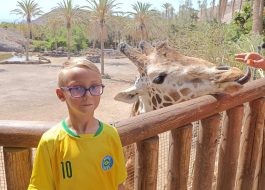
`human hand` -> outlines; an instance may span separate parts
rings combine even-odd
[[[259,54],[255,52],[249,52],[251,53],[247,53],[235,54],[235,60],[246,63],[251,66],[256,68],[260,68],[264,70],[265,70],[265,61],[263,57]]]

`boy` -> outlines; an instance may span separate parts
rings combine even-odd
[[[58,86],[56,93],[59,99],[67,105],[69,115],[66,119],[43,134],[37,149],[30,183],[28,190],[98,190],[120,190],[124,189],[123,183],[127,176],[121,142],[116,129],[97,120],[94,116],[94,110],[98,107],[100,100],[100,96],[103,92],[104,85],[102,83],[100,72],[96,66],[86,59],[75,63],[71,63],[60,71],[58,75]]]

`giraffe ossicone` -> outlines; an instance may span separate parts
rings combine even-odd
[[[120,51],[130,59],[136,66],[139,72],[139,76],[135,82],[134,86],[119,93],[113,98],[116,100],[128,103],[134,103],[132,116],[154,110],[201,96],[208,94],[227,93],[232,93],[241,88],[243,84],[247,82],[250,78],[250,73],[249,69],[245,74],[239,68],[225,66],[219,67],[214,64],[202,59],[193,57],[189,57],[181,54],[164,42],[158,43],[155,48],[147,42],[143,41],[139,43],[140,50],[132,47],[125,43],[120,44],[119,47]]]

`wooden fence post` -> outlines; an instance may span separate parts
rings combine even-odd
[[[157,185],[158,162],[159,144],[159,136],[155,136],[136,143],[137,145],[136,157],[135,178],[135,189],[140,190],[155,190]]]
[[[265,184],[265,126],[264,124],[263,131],[262,149],[261,164],[259,173],[258,184],[258,188],[256,189],[260,190],[264,190]]]
[[[243,105],[241,105],[226,111],[228,112],[227,113],[223,124],[222,133],[220,147],[219,151],[218,172],[217,182],[217,186],[216,190],[234,190],[237,170],[239,154],[240,146],[240,142],[242,123],[243,116],[244,112],[244,108]]]
[[[195,190],[210,190],[212,189],[212,185],[214,174],[215,160],[217,148],[217,143],[219,127],[221,118],[220,114],[217,114],[212,116],[205,119],[201,120],[201,125],[199,128],[199,136],[196,148],[196,153],[195,166],[193,180],[192,189]]]
[[[167,185],[167,190],[177,190],[175,189],[185,190],[187,189],[187,185],[189,173],[189,167],[190,157],[192,138],[192,129],[193,125],[189,124],[181,128],[171,130],[171,132],[169,142],[169,167]]]
[[[242,141],[242,149],[240,154],[239,163],[239,170],[237,174],[237,189],[244,190],[249,190],[253,188],[256,182],[254,182],[259,172],[260,168],[261,157],[263,137],[264,120],[265,108],[265,98],[260,98],[250,102],[250,119],[248,117],[243,131],[244,141]]]
[[[30,178],[32,169],[32,156],[31,149],[27,148],[13,148],[3,147],[4,158],[5,166],[6,181],[8,189],[9,190],[24,190],[28,188]]]

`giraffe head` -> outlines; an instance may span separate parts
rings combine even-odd
[[[250,74],[249,70],[245,75],[239,68],[225,66],[219,67],[205,60],[197,58],[185,56],[179,53],[164,42],[158,44],[154,47],[144,41],[139,44],[141,51],[135,49],[124,43],[120,44],[120,51],[128,57],[137,67],[140,74],[132,87],[119,93],[115,96],[115,100],[122,101],[128,103],[136,103],[135,108],[141,113],[151,111],[200,96],[208,94],[227,93],[231,93],[238,90],[250,78]]]

